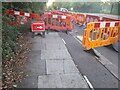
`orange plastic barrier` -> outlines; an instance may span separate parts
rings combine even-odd
[[[120,39],[120,21],[113,21],[111,22],[94,22],[88,23],[86,29],[85,28],[83,38],[82,45],[85,50],[87,50],[92,49],[98,47],[107,45],[115,43]]]
[[[73,12],[72,15],[74,18],[73,19],[76,24],[77,22],[77,13]]]
[[[46,29],[59,30],[64,30],[62,31],[67,30],[69,30],[67,31],[72,30],[73,30],[72,17],[72,16],[63,15],[55,14],[46,14],[45,16],[44,14],[45,19],[44,22],[45,20],[45,25]]]
[[[99,16],[91,15],[87,14],[86,17],[86,21],[85,19],[86,23],[86,24],[90,22],[96,22],[100,21],[100,17]]]
[[[86,15],[81,13],[78,13],[77,16],[77,23],[84,25],[82,24],[84,24],[86,19]]]

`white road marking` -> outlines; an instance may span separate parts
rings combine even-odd
[[[76,36],[72,36],[79,42],[82,46],[82,41],[77,39]]]
[[[62,39],[63,43],[65,44],[67,43],[63,40],[65,39]]]
[[[92,85],[88,79],[87,76],[83,75],[85,76],[83,76],[87,83],[90,88],[90,89],[94,90],[93,86]]]

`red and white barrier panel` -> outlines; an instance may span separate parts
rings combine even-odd
[[[18,16],[19,16],[22,15],[20,16],[30,17],[30,13],[20,11],[8,10],[5,12],[8,14],[12,14]]]
[[[94,28],[100,28],[111,27],[115,27],[116,25],[116,28],[119,24],[119,22],[118,21],[115,21],[111,22],[97,22],[94,24]]]
[[[40,16],[37,14],[30,13],[26,12],[18,11],[11,10],[7,10],[6,13],[7,14],[11,14],[17,16],[23,16],[29,18],[35,18],[39,21],[40,20]]]

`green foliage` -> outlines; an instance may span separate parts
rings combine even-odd
[[[2,5],[2,15],[3,13],[2,18],[2,59],[6,59],[7,58],[9,59],[10,57],[14,57],[16,53],[19,49],[18,41],[19,35],[20,37],[23,33],[27,33],[31,30],[29,30],[30,28],[30,22],[24,25],[20,26],[20,25],[15,26],[11,26],[10,27],[9,22],[11,22],[11,19],[5,15],[5,11],[8,10],[20,10],[26,12],[30,12],[39,13],[39,10],[43,10],[45,6],[45,3],[43,2],[38,2],[40,3],[36,2],[3,2]]]
[[[54,10],[58,9],[59,10],[61,8],[66,8],[70,11],[71,8],[73,8],[73,11],[76,12],[91,13],[101,13],[114,14],[118,14],[118,3],[116,2],[105,2],[107,3],[99,2],[54,2],[52,6],[48,8],[53,10],[56,9]]]
[[[2,28],[2,58],[4,59],[5,58],[9,58],[14,56],[16,52],[16,49],[17,45],[16,44],[19,32],[19,30],[18,26],[15,27],[11,26],[7,23],[9,20],[10,19],[5,16],[4,15],[2,19],[3,21],[2,25],[3,23]]]

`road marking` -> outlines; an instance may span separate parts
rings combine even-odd
[[[94,89],[92,85],[88,79],[87,76],[83,75],[85,76],[83,76],[91,90],[95,90]]]
[[[79,42],[82,46],[82,41],[77,39],[76,36],[72,36]]]
[[[65,44],[67,43],[63,40],[65,39],[62,39],[63,43]]]

